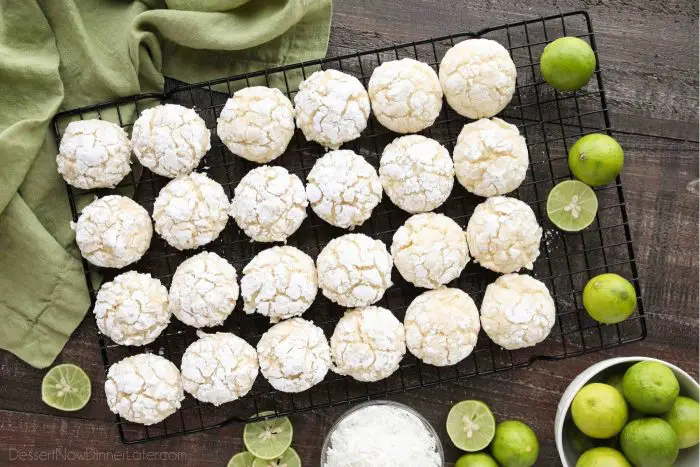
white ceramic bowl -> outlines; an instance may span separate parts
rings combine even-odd
[[[657,361],[669,367],[674,373],[680,384],[680,395],[699,400],[700,385],[687,373],[673,364],[657,359],[645,357],[620,357],[602,361],[589,367],[575,378],[566,389],[558,406],[555,422],[555,441],[561,461],[564,467],[575,467],[579,455],[574,450],[569,441],[564,435],[565,420],[570,417],[569,412],[570,406],[575,396],[584,385],[593,382],[603,382],[613,373],[622,372],[635,363],[642,361]],[[700,463],[697,446],[681,450],[674,467],[698,467]]]

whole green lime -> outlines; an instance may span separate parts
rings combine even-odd
[[[598,447],[586,451],[578,460],[575,467],[632,467],[623,454],[616,450],[608,447]]]
[[[607,185],[615,179],[622,169],[624,164],[624,153],[622,148],[615,139],[607,135],[599,133],[592,133],[584,136],[577,140],[569,151],[568,164],[572,173],[576,178],[593,187]]]
[[[627,370],[623,379],[623,389],[625,398],[631,407],[645,414],[663,414],[671,409],[679,394],[680,387],[675,375],[667,366],[655,361],[642,361],[632,366]]]
[[[587,282],[583,292],[583,305],[589,315],[597,321],[608,324],[614,324],[625,320],[633,313],[636,307],[637,299],[635,289],[631,283],[619,275],[612,273],[605,273],[594,277]]]
[[[543,51],[540,62],[540,71],[546,82],[556,89],[563,91],[575,91],[587,84],[596,68],[596,60],[594,52],[588,43],[577,37],[562,37],[548,44]]]
[[[479,453],[469,453],[464,455],[459,458],[455,464],[455,467],[498,467],[498,465],[494,459],[490,455],[486,453],[481,452]]]
[[[679,448],[684,449],[697,445],[700,440],[700,425],[699,421],[700,415],[700,406],[697,401],[683,396],[677,398],[669,412],[663,414],[663,419],[667,421],[675,431],[679,440]]]
[[[614,387],[620,392],[620,394],[624,396],[622,385],[623,377],[624,377],[624,373],[615,373],[611,375],[610,375],[606,381],[606,385],[607,384]]]
[[[516,420],[508,420],[498,424],[494,438],[491,444],[491,453],[501,467],[530,467],[536,463],[539,453],[539,442],[534,432],[528,425]]]
[[[575,425],[586,435],[598,439],[604,439],[613,437],[621,431],[628,419],[628,407],[622,395],[612,386],[600,383],[592,383],[583,387],[575,396],[571,406],[571,412]]]
[[[678,456],[679,449],[678,438],[673,428],[665,421],[659,418],[652,417],[633,421],[626,425],[621,434],[620,441],[622,450],[627,458],[637,467],[671,467]]]

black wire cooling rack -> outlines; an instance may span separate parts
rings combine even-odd
[[[602,272],[615,272],[631,280],[641,296],[621,178],[613,184],[596,190],[600,208],[594,224],[580,233],[561,233],[546,218],[545,206],[548,192],[557,182],[570,178],[567,162],[568,149],[582,134],[611,131],[600,68],[586,88],[574,93],[559,93],[544,83],[538,72],[538,59],[547,42],[565,35],[576,35],[597,49],[590,19],[583,10],[488,28],[474,33],[463,33],[265,70],[248,74],[177,87],[161,94],[140,95],[61,113],[53,120],[58,140],[69,121],[101,117],[118,123],[129,132],[140,111],[149,106],[167,102],[195,108],[212,131],[212,148],[198,168],[223,185],[230,198],[237,183],[255,165],[231,154],[216,136],[216,119],[228,98],[235,90],[252,85],[276,86],[292,99],[301,80],[317,69],[335,68],[358,77],[366,86],[373,70],[382,62],[407,57],[426,62],[436,69],[446,50],[461,40],[477,37],[495,39],[509,49],[518,70],[515,98],[500,116],[518,126],[528,142],[530,165],[525,182],[512,195],[530,204],[544,229],[541,251],[532,274],[547,285],[557,305],[557,321],[548,339],[532,348],[509,352],[494,345],[482,331],[473,354],[455,366],[440,368],[423,364],[408,354],[395,374],[379,383],[362,383],[330,373],[323,382],[299,395],[276,392],[260,375],[252,391],[244,399],[218,407],[200,403],[188,395],[181,409],[160,424],[146,427],[117,419],[120,436],[126,444],[197,432],[247,418],[266,409],[280,415],[333,406],[526,366],[539,359],[562,359],[643,339],[647,335],[641,298],[634,315],[618,325],[601,325],[588,317],[582,306],[582,289],[589,278]],[[175,319],[156,341],[145,348],[118,346],[103,336],[98,337],[105,368],[127,356],[146,351],[163,355],[178,365],[185,348],[197,338],[194,331]],[[82,208],[96,197],[114,193],[129,194],[150,212],[157,193],[169,181],[138,167],[116,190],[81,190],[67,186],[74,222]],[[157,276],[168,287],[174,270],[185,259],[201,250],[178,252],[155,235],[148,253],[131,268]],[[219,239],[203,248],[225,256],[240,271],[256,253],[271,245],[252,242],[230,221]],[[346,232],[325,223],[309,211],[309,216],[288,242],[315,257],[328,241]],[[307,142],[298,130],[286,152],[275,162],[304,179],[323,149],[316,144]],[[393,233],[409,216],[385,199],[359,231],[390,244]],[[372,117],[361,138],[346,145],[376,166],[383,147],[397,135],[386,130]],[[270,325],[264,316],[243,314],[240,304],[220,329],[232,332],[254,344]],[[434,126],[422,132],[452,150],[457,136],[466,119],[453,112],[446,103]],[[497,276],[471,262],[451,285],[467,291],[479,305],[485,287]],[[456,184],[449,200],[438,210],[465,226],[479,199]],[[394,284],[378,305],[389,308],[402,320],[405,308],[420,291],[403,280],[394,270]],[[303,316],[320,325],[329,337],[343,310],[319,295],[311,309]],[[100,273],[106,281],[121,271],[101,270],[83,261],[87,283],[94,304]]]

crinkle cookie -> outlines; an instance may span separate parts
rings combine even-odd
[[[370,101],[367,93],[360,81],[354,77],[336,70],[317,71],[300,83],[298,92],[294,97],[297,126],[301,129],[307,140],[317,142],[327,148],[338,149],[341,144],[358,138],[367,125],[368,118],[370,113]]]
[[[255,86],[242,89],[234,93],[232,97],[228,99],[221,113],[217,123],[217,134],[231,152],[252,162],[265,163],[272,161],[284,153],[294,133],[295,128],[294,119],[294,109],[290,101],[279,89],[260,86]]]
[[[67,183],[78,188],[86,189],[101,188],[113,188],[130,172],[131,146],[127,133],[119,126],[113,123],[97,119],[69,122],[62,136],[56,161],[58,171]]]

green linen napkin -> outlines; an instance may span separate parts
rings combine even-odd
[[[0,320],[0,348],[10,351],[33,366],[43,368],[51,364],[89,308],[89,298],[79,255],[69,223],[71,216],[64,183],[55,169],[56,146],[49,122],[56,112],[127,95],[163,89],[164,75],[184,81],[195,82],[325,56],[331,17],[331,0],[110,0],[3,0],[0,7]]]

